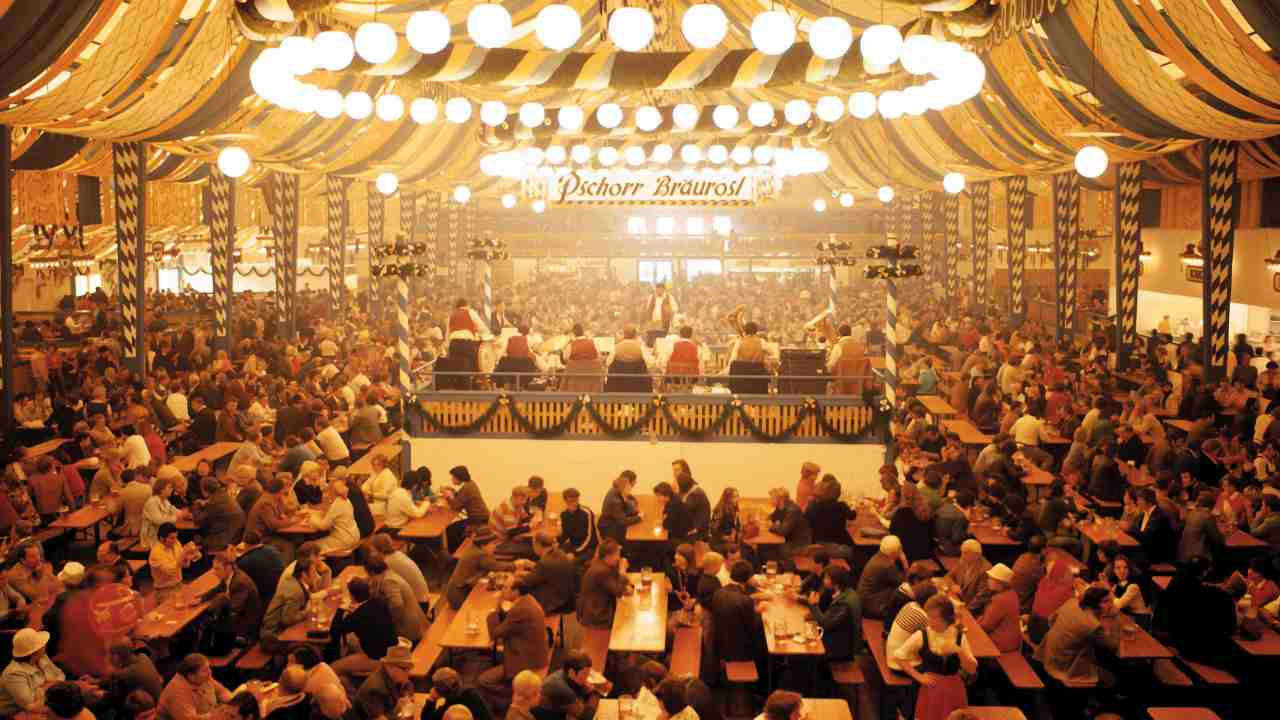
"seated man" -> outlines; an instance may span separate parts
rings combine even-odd
[[[704,351],[698,344],[693,341],[693,327],[684,324],[679,331],[679,338],[672,343],[669,355],[664,359],[663,368],[669,381],[683,383],[694,383],[701,374],[701,363]]]
[[[332,623],[332,632],[335,640],[339,641],[345,649],[345,654],[333,664],[333,670],[348,680],[369,674],[386,654],[387,650],[397,642],[393,617],[387,602],[384,598],[371,596],[368,581],[363,578],[352,578],[347,586],[351,601],[349,605],[339,608]]]
[[[755,322],[749,321],[743,325],[743,335],[735,340],[731,347],[728,366],[728,373],[731,377],[729,385],[732,392],[736,394],[767,394],[769,385],[770,359],[764,341],[758,336],[759,328]],[[758,378],[739,378],[740,375],[751,376],[762,376]]]
[[[562,380],[559,389],[563,392],[580,392],[593,393],[602,391],[603,383],[600,377],[601,371],[601,356],[593,340],[586,336],[582,323],[576,323],[572,330],[573,336],[568,345],[561,350],[565,368],[565,376]]]
[[[530,329],[527,323],[521,323],[517,329],[517,334],[508,338],[495,368],[495,382],[504,388],[520,390],[525,388],[533,378],[532,374],[548,372],[545,360],[530,347],[529,336]],[[522,373],[520,376],[508,375],[504,373]]]
[[[652,391],[652,382],[649,376],[650,361],[646,354],[647,350],[638,338],[638,331],[633,325],[624,328],[623,339],[616,343],[605,389],[608,392],[638,392],[647,393]]]
[[[602,687],[589,684],[592,671],[591,658],[582,650],[574,649],[566,652],[561,669],[546,676],[543,682],[539,707],[569,720],[593,718],[601,697],[608,694],[612,686],[606,682]]]

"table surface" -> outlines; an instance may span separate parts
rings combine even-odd
[[[1195,423],[1189,420],[1173,418],[1175,419],[1165,419],[1164,422],[1169,426],[1180,430],[1185,433],[1189,434],[1192,430]]]
[[[956,409],[940,396],[932,395],[923,395],[916,398],[925,408],[931,414],[941,416],[952,416],[958,414]]]
[[[662,526],[662,513],[660,504],[655,495],[649,494],[645,495],[635,494],[637,504],[642,516],[640,522],[627,528],[626,538],[627,542],[651,542],[666,541],[668,537],[667,531]]]
[[[1014,707],[987,706],[968,706],[963,711],[976,720],[1027,720],[1020,708]]]
[[[202,601],[192,602],[218,585],[220,581],[212,569],[190,582],[184,584],[182,592],[174,596],[145,615],[134,630],[136,636],[150,640],[172,638],[207,610],[209,603]]]
[[[1235,644],[1248,654],[1255,657],[1280,657],[1280,634],[1268,627],[1263,629],[1261,636],[1258,640],[1247,640],[1237,636],[1233,637]]]
[[[609,650],[615,652],[661,653],[666,650],[666,633],[668,614],[668,595],[665,576],[654,571],[649,589],[641,588],[641,573],[629,573],[628,577],[634,587],[633,592],[618,599],[610,637]]]
[[[408,539],[435,539],[443,536],[446,527],[457,520],[460,516],[446,505],[442,506],[434,505],[423,517],[411,519],[401,530],[399,536]]]
[[[440,641],[440,645],[447,648],[481,650],[491,648],[493,643],[489,633],[487,618],[498,606],[500,599],[500,590],[489,590],[487,582],[482,580],[475,583],[463,604],[450,622],[445,634]]]
[[[739,514],[744,525],[753,514],[761,530],[754,537],[744,539],[747,543],[755,546],[780,545],[786,541],[783,537],[770,531],[768,517],[773,510],[772,501],[767,498],[739,498]]]
[[[846,701],[834,699],[803,698],[806,712],[803,716],[807,720],[853,720],[853,715]],[[615,699],[601,699],[595,714],[595,720],[619,720],[619,701]],[[1002,720],[1004,716],[989,716],[998,720]],[[631,720],[639,720],[638,717]]]
[[[970,524],[970,532],[984,547],[997,547],[1006,548],[1019,547],[1023,544],[1009,535],[1008,528],[1003,526],[997,530],[990,519],[979,522],[975,522]]]
[[[84,529],[92,527],[98,523],[103,521],[112,515],[112,511],[107,507],[107,503],[103,499],[74,511],[66,514],[51,523],[52,527],[75,529]]]
[[[993,436],[982,432],[970,421],[966,419],[953,419],[951,420],[943,420],[941,424],[948,431],[956,434],[962,443],[970,445],[986,445],[992,441]]]
[[[1150,707],[1147,711],[1152,720],[1222,720],[1215,712],[1207,708],[1197,707]]]
[[[55,451],[68,441],[68,439],[62,438],[54,438],[47,441],[26,448],[28,456],[33,457],[38,457]]]
[[[756,576],[758,588],[770,595],[763,618],[765,625],[765,634],[769,655],[792,656],[817,656],[825,654],[822,639],[807,640],[803,642],[795,642],[795,634],[804,632],[810,616],[809,608],[787,594],[794,586],[794,574],[787,573],[778,576],[773,583],[769,582],[766,576]],[[777,630],[781,630],[788,639],[779,640]]]
[[[321,614],[320,625],[327,628],[331,625],[339,604],[350,602],[350,597],[346,589],[348,581],[355,577],[365,577],[366,573],[363,567],[352,565],[347,567],[334,579],[332,587],[333,591],[329,597],[329,601],[318,604]],[[291,626],[281,633],[280,640],[288,642],[328,642],[328,637],[320,639],[309,638],[307,632],[317,628],[317,624],[309,617]]]
[[[1225,547],[1233,549],[1265,549],[1269,547],[1267,543],[1239,529],[1234,529],[1225,539]]]
[[[1111,626],[1118,622],[1129,623],[1130,631],[1122,634],[1117,657],[1122,660],[1141,659],[1159,659],[1175,657],[1175,653],[1157,640],[1126,616],[1112,616],[1103,620],[1104,625]]]
[[[223,457],[236,451],[242,443],[225,441],[215,443],[194,453],[174,458],[171,463],[181,472],[193,472],[201,461],[206,460],[214,462]]]
[[[1099,524],[1087,522],[1076,524],[1080,531],[1094,543],[1100,545],[1106,542],[1115,542],[1120,548],[1136,548],[1141,545],[1137,540],[1123,530],[1120,522],[1113,519],[1105,519]]]
[[[376,455],[389,459],[401,451],[402,443],[404,438],[403,431],[398,431],[386,437],[374,446],[364,455],[350,466],[350,473],[358,477],[372,474],[372,460]]]

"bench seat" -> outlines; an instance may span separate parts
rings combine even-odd
[[[1027,690],[1042,690],[1046,686],[1022,653],[1014,651],[1001,654],[997,659],[997,663],[1015,688]]]

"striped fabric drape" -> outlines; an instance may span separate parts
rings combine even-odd
[[[1116,326],[1117,370],[1128,369],[1137,340],[1137,309],[1140,271],[1141,225],[1142,164],[1138,161],[1116,165],[1116,180],[1113,191],[1114,219],[1113,229],[1115,254],[1115,276],[1117,319]]]
[[[234,263],[232,259],[235,248],[235,180],[228,177],[215,167],[211,167],[209,173],[209,209],[208,220],[210,235],[210,254],[215,320],[214,326],[215,342],[229,350],[234,343],[234,338],[231,296],[233,291]]]
[[[139,142],[115,143],[112,147],[113,180],[116,212],[117,262],[119,270],[119,298],[123,329],[123,354],[125,362],[140,378],[145,375],[145,288],[146,244],[146,146]]]
[[[1026,244],[1026,212],[1028,193],[1028,178],[1024,176],[1014,176],[1006,179],[1006,188],[1008,236],[1009,310],[1012,319],[1024,319],[1026,315],[1026,307],[1024,291],[1025,279]]]
[[[1202,226],[1201,251],[1205,263],[1202,293],[1204,326],[1203,340],[1205,381],[1222,380],[1226,374],[1230,337],[1229,328],[1232,287],[1232,264],[1240,191],[1238,179],[1238,142],[1223,140],[1205,140],[1201,146],[1201,156],[1204,172],[1201,180]]]
[[[1077,313],[1077,289],[1079,258],[1080,198],[1080,176],[1074,172],[1068,172],[1052,176],[1052,190],[1054,206],[1053,238],[1055,273],[1055,333],[1059,343],[1071,338],[1076,331]]]

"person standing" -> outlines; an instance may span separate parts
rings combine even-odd
[[[967,692],[961,671],[972,675],[977,669],[977,662],[961,627],[957,624],[955,607],[949,599],[938,594],[926,601],[925,608],[928,619],[926,627],[906,640],[895,655],[903,670],[921,685],[916,702],[915,720],[946,720],[952,712],[967,705]]]
[[[654,285],[654,291],[647,299],[644,307],[643,322],[646,329],[646,340],[648,345],[652,346],[656,338],[667,334],[673,318],[678,311],[678,305],[674,298],[668,293],[665,282],[659,282]]]

